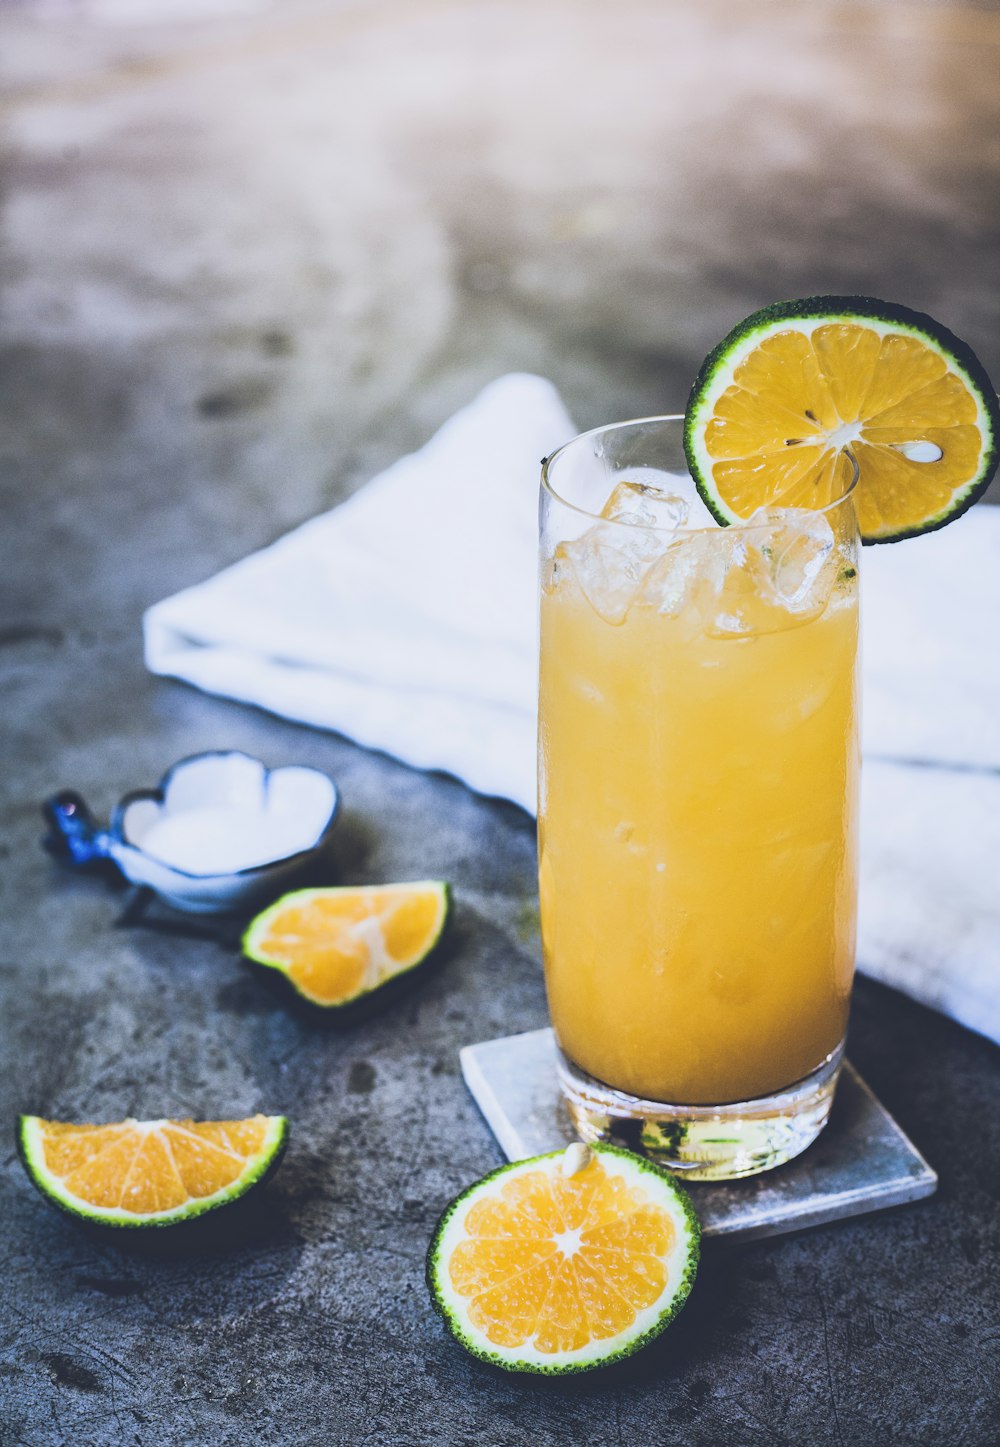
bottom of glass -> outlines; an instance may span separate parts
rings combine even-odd
[[[558,1051],[558,1078],[577,1132],[583,1142],[610,1142],[647,1155],[657,1163],[692,1180],[708,1181],[740,1178],[767,1171],[801,1154],[817,1137],[827,1122],[843,1057],[843,1041],[812,1073],[787,1087],[766,1097],[723,1105],[675,1105],[641,1099],[610,1087],[583,1072]]]

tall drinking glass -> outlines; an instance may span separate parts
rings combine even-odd
[[[736,1177],[771,1168],[804,1150],[826,1123],[841,1062],[855,957],[858,742],[858,533],[852,494],[858,473],[849,454],[841,457],[842,494],[824,510],[769,510],[744,525],[719,527],[701,503],[686,470],[681,417],[658,417],[601,428],[576,438],[543,463],[541,501],[541,647],[539,749],[539,844],[541,919],[548,1000],[559,1048],[561,1086],[582,1139],[619,1140],[698,1180]]]

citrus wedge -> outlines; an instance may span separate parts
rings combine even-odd
[[[927,315],[871,298],[824,296],[774,304],[746,318],[711,352],[694,383],[686,414],[685,441],[689,467],[707,506],[722,525],[744,520],[762,506],[821,508],[843,496],[853,476],[852,455],[859,471],[856,500],[862,539],[868,543],[894,541],[941,527],[963,513],[984,491],[995,469],[1000,428],[1000,406],[989,378],[969,347]]]
[[[449,910],[449,886],[437,880],[376,886],[314,888],[295,891],[282,897],[253,920],[243,936],[243,951],[250,960],[281,972],[304,999],[323,1008],[337,1008],[353,1002],[422,964],[440,941]]]
[[[687,1193],[668,1175],[641,1157],[612,1146],[573,1147],[503,1167],[471,1186],[447,1207],[437,1226],[428,1252],[427,1277],[432,1298],[453,1336],[473,1354],[507,1370],[556,1374],[603,1367],[640,1349],[667,1327],[688,1295],[698,1263],[700,1229]]]
[[[277,1167],[287,1142],[288,1123],[285,1117],[257,1115],[243,1120],[212,1122],[181,1120],[124,1121],[105,1125],[58,1123],[31,1116],[19,1117],[18,1148],[28,1174],[41,1193],[56,1206],[100,1225],[125,1228],[173,1226],[230,1204],[264,1182]]]

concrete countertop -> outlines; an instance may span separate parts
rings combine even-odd
[[[675,1329],[620,1373],[560,1383],[511,1379],[469,1359],[446,1337],[426,1298],[423,1254],[441,1206],[501,1158],[458,1073],[460,1045],[544,1024],[532,821],[519,810],[317,732],[146,675],[139,645],[141,610],[328,507],[429,432],[491,377],[517,367],[551,375],[582,426],[682,404],[699,358],[738,317],[778,295],[847,290],[887,295],[939,314],[998,372],[997,155],[980,143],[997,126],[1000,16],[990,5],[799,7],[717,0],[695,7],[649,3],[208,3],[197,23],[127,24],[112,0],[8,7],[0,21],[2,507],[7,543],[0,580],[1,1119],[26,1111],[67,1119],[286,1112],[293,1122],[289,1155],[242,1236],[208,1254],[169,1261],[96,1243],[34,1194],[8,1141],[1,1168],[0,1442],[15,1444],[526,1444],[924,1444],[993,1443],[997,1416],[998,1052],[984,1040],[862,978],[857,987],[849,1048],[854,1062],[941,1176],[939,1193],[924,1203],[793,1237],[706,1251],[695,1293]],[[344,790],[335,869],[343,882],[438,876],[454,883],[457,925],[442,966],[376,1017],[332,1032],[299,1019],[241,965],[231,937],[157,908],[135,918],[127,894],[59,869],[40,849],[40,802],[58,787],[77,787],[99,813],[183,755],[216,746],[328,769]]]

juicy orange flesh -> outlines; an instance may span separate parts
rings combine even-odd
[[[420,959],[432,943],[440,924],[441,899],[437,890],[388,885],[312,896],[292,901],[269,921],[265,934],[254,946],[263,955],[283,967],[303,994],[320,1003],[332,1004],[348,1000]]]
[[[166,1121],[146,1124],[129,1121],[105,1126],[42,1122],[43,1163],[69,1193],[86,1203],[99,1208],[119,1208],[136,1215],[146,1215],[183,1206],[192,1200],[208,1197],[237,1180],[261,1150],[268,1127],[268,1118],[260,1115],[244,1120],[223,1122]]]
[[[860,478],[856,501],[862,535],[874,537],[920,525],[944,512],[954,496],[977,475],[983,443],[974,396],[941,355],[916,337],[896,333],[883,336],[863,324],[842,322],[819,325],[809,335],[793,330],[771,333],[734,370],[732,383],[718,398],[704,435],[717,494],[738,518],[747,518],[760,506],[823,507],[842,495],[853,471],[831,435],[846,425],[858,433],[847,441],[858,463]],[[906,458],[899,445],[929,441],[942,451],[939,461],[921,462]]]
[[[669,1213],[651,1201],[644,1190],[609,1172],[595,1156],[581,1172],[565,1178],[556,1170],[538,1169],[505,1181],[494,1194],[479,1198],[464,1221],[465,1234],[447,1262],[451,1284],[458,1294],[469,1299],[469,1320],[494,1346],[519,1348],[529,1341],[543,1354],[583,1349],[591,1342],[613,1338],[633,1325],[639,1312],[657,1303],[668,1283],[668,1258],[675,1245],[676,1231]]]

